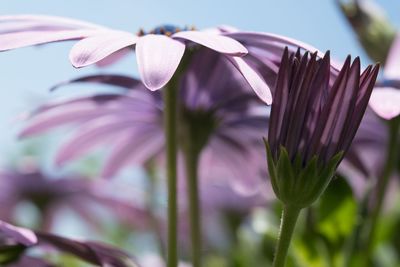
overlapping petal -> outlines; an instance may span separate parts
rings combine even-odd
[[[117,31],[103,31],[105,32],[97,33],[95,36],[83,39],[74,45],[70,52],[70,60],[74,67],[84,67],[98,62],[104,59],[112,54],[121,50],[127,47],[132,46],[138,41],[139,37],[130,33]]]
[[[248,51],[242,44],[235,40],[231,38],[221,35],[214,34],[200,31],[183,31],[173,34],[171,38],[178,39],[185,39],[204,46],[221,53],[234,56],[244,56]]]
[[[44,15],[10,15],[0,16],[0,33],[4,33],[24,31],[27,32],[31,31],[44,30],[50,31],[69,30],[86,28],[89,29],[106,29],[105,27],[95,24],[75,19],[54,16]]]
[[[146,87],[153,91],[161,88],[167,84],[175,72],[181,60],[185,50],[185,45],[181,41],[175,40],[166,36],[150,34],[140,38],[137,43],[136,48],[136,54],[139,71],[142,80]]]
[[[55,32],[49,31],[36,31],[22,32],[12,33],[0,34],[0,51],[2,51],[24,47],[29,46],[62,41],[73,40],[77,40],[85,38],[90,36],[94,36],[97,32],[96,30],[68,30],[64,31],[59,31]]]
[[[261,100],[268,104],[272,104],[272,96],[271,91],[268,85],[267,84],[256,71],[249,66],[242,58],[236,57],[229,57],[229,59],[232,63],[238,70],[243,76],[252,88],[256,94],[260,97]]]

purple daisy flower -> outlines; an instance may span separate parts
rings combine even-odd
[[[14,266],[24,267],[31,266],[53,266],[49,263],[40,259],[23,255],[24,251],[33,247],[39,247],[50,246],[58,251],[71,254],[86,262],[100,266],[131,267],[139,267],[135,259],[123,251],[102,243],[87,241],[79,241],[66,238],[47,233],[14,226],[3,221],[0,221],[0,248],[4,254],[1,259],[1,264],[9,264],[17,261]],[[36,265],[28,265],[33,263]]]
[[[180,95],[182,123],[186,121],[202,126],[205,144],[200,161],[200,176],[204,179],[215,179],[215,177],[228,180],[238,190],[260,191],[260,172],[264,163],[260,149],[260,138],[267,128],[267,110],[251,92],[251,89],[243,78],[235,72],[234,67],[226,63],[227,58],[205,49],[194,55],[192,63],[182,80]],[[110,177],[123,167],[133,165],[143,165],[153,159],[163,159],[164,141],[162,116],[163,104],[161,94],[157,92],[152,93],[147,90],[136,79],[112,75],[101,75],[81,78],[66,83],[87,82],[96,82],[134,88],[124,95],[107,94],[84,97],[45,105],[33,114],[29,124],[21,134],[22,138],[45,132],[53,128],[70,124],[74,124],[81,127],[77,128],[76,134],[62,146],[56,158],[56,164],[61,164],[79,157],[100,144],[112,144],[111,153],[103,169],[102,176]]]
[[[312,51],[318,51],[314,47],[296,40],[274,34],[245,32],[234,30],[230,27],[223,27],[199,31],[186,28],[180,28],[169,25],[165,25],[148,32],[141,31],[136,34],[128,32],[115,30],[94,24],[71,19],[48,16],[30,15],[17,15],[13,16],[0,16],[0,52],[21,47],[70,40],[80,40],[75,44],[70,53],[70,60],[75,67],[82,67],[96,63],[100,64],[113,62],[121,57],[130,48],[135,48],[137,61],[141,78],[146,87],[152,90],[157,90],[166,85],[176,71],[186,49],[198,45],[206,47],[223,55],[233,64],[261,99],[269,104],[273,100],[268,86],[262,77],[268,72],[277,73],[277,62],[280,58],[285,46],[300,47]],[[257,70],[261,64],[265,70]],[[249,57],[242,57],[249,52]]]
[[[19,204],[26,202],[33,204],[40,213],[40,220],[37,225],[42,229],[47,230],[52,228],[54,221],[64,208],[71,209],[92,226],[97,229],[101,229],[98,218],[102,214],[96,214],[95,207],[109,212],[121,222],[128,221],[133,228],[140,229],[146,228],[150,217],[149,211],[138,203],[127,203],[127,201],[113,197],[104,189],[114,190],[118,188],[117,183],[112,183],[108,181],[106,187],[103,181],[91,181],[82,177],[77,176],[73,177],[55,177],[40,170],[37,168],[27,170],[6,168],[0,171],[0,190],[2,193],[0,196],[0,218],[11,222],[15,222],[15,211]]]

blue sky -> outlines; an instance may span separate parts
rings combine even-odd
[[[89,21],[107,26],[135,32],[141,28],[150,29],[161,24],[167,23],[184,26],[193,25],[199,28],[223,24],[228,24],[244,30],[265,31],[289,36],[309,43],[323,50],[329,49],[334,57],[340,60],[345,58],[346,54],[361,55],[365,63],[366,58],[344,20],[333,0],[281,0],[277,1],[267,0],[248,1],[216,0],[191,1],[177,0],[173,1],[155,0],[140,1],[136,0],[71,0],[65,1],[43,0],[3,0],[0,14],[46,14],[71,17]],[[15,135],[22,123],[15,119],[23,112],[30,110],[40,103],[64,94],[78,93],[82,90],[79,86],[50,94],[47,89],[52,85],[63,80],[85,74],[98,72],[97,68],[91,67],[76,71],[69,63],[67,57],[71,43],[49,45],[37,48],[25,48],[0,54],[0,95],[2,101],[0,107],[0,148],[3,156],[15,148],[16,140]],[[377,2],[384,8],[395,25],[400,26],[400,16],[395,12],[400,10],[400,1],[384,0]],[[136,66],[133,54],[111,69],[100,71],[117,72],[128,74],[136,73]]]

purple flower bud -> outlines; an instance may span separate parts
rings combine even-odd
[[[357,57],[352,63],[349,55],[332,85],[330,84],[331,76],[330,70],[331,68],[329,52],[320,60],[316,53],[300,55],[300,51],[293,55],[286,50],[283,56],[276,83],[274,101],[272,105],[267,147],[269,169],[275,193],[283,201],[302,206],[310,205],[323,191],[328,184],[345,153],[348,149],[356,133],[368,103],[380,66],[369,66],[360,76],[360,61]]]

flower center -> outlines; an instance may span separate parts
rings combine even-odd
[[[160,26],[159,26],[150,31],[145,31],[142,29],[136,34],[139,36],[143,36],[149,34],[154,34],[170,36],[175,33],[182,31],[195,30],[195,28],[186,26],[182,28],[183,27],[178,27],[174,25],[169,24],[165,24]]]
[[[184,140],[189,137],[194,144],[199,153],[206,145],[211,135],[218,125],[218,121],[214,113],[201,110],[191,110],[183,109],[182,116],[182,127],[181,136]]]

